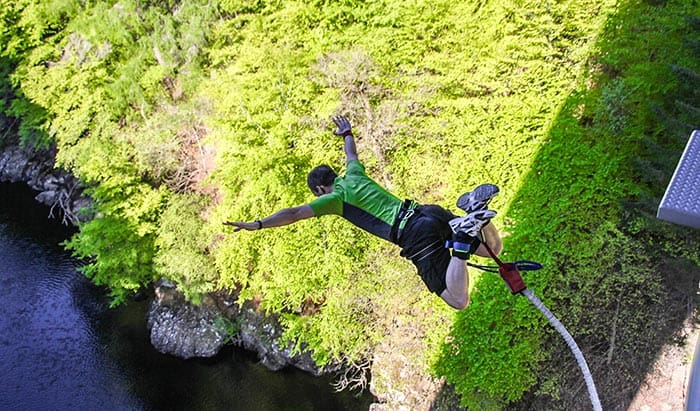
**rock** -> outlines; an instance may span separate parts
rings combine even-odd
[[[162,279],[157,285],[155,289],[155,300],[157,304],[165,306],[170,306],[176,303],[180,303],[180,304],[184,302],[184,296],[176,291],[176,285],[172,282],[168,280]]]
[[[151,343],[159,352],[169,354],[186,359],[197,357],[211,357],[217,354],[224,344],[227,338],[226,331],[217,323],[218,312],[202,305],[197,306],[185,301],[183,296],[175,288],[162,285],[156,288],[156,299],[152,302],[147,315],[147,326],[150,331]]]
[[[52,205],[56,200],[57,195],[56,191],[43,191],[45,192],[40,192],[36,197],[35,195],[35,200],[43,204]]]
[[[161,280],[155,289],[155,298],[150,307],[147,320],[148,326],[151,331],[151,343],[161,352],[184,358],[207,356],[215,355],[229,339],[242,348],[257,354],[261,363],[271,370],[275,371],[291,366],[298,368],[317,376],[338,370],[338,365],[318,367],[307,350],[293,354],[293,344],[281,344],[282,329],[275,317],[266,316],[255,309],[252,303],[246,303],[241,306],[234,304],[235,300],[220,296],[216,298],[205,296],[199,306],[189,304],[171,281]],[[225,318],[237,328],[235,336],[228,335],[227,331],[217,325],[222,323],[216,318]]]
[[[53,191],[57,190],[60,186],[59,180],[56,176],[52,175],[48,175],[43,181],[42,186],[43,190],[49,191]]]
[[[317,365],[308,351],[292,354],[293,350],[292,344],[283,345],[279,342],[282,335],[282,328],[274,317],[264,315],[256,311],[250,303],[245,303],[239,311],[238,316],[240,328],[235,340],[245,349],[257,353],[261,363],[271,370],[276,371],[288,366],[292,366],[317,376],[330,372],[338,370],[340,366],[334,365],[321,368]]]
[[[0,176],[2,176],[0,180],[4,181],[15,182],[23,181],[24,171],[29,160],[28,158],[19,147],[6,147],[0,156]]]
[[[92,200],[88,197],[82,195],[82,189],[77,179],[66,171],[54,168],[55,160],[55,150],[38,150],[34,151],[23,148],[16,144],[5,146],[0,153],[0,182],[24,182],[39,193],[36,197],[37,201],[50,206],[52,216],[55,211],[61,212],[65,224],[71,223],[75,224],[89,220],[93,216],[89,213],[78,213],[82,208],[91,208]]]

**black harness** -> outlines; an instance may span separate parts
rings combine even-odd
[[[398,244],[404,229],[408,221],[417,211],[418,203],[410,199],[406,199],[403,204],[396,217],[392,226],[390,234],[390,238],[393,243]]]

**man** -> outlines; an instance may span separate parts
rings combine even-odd
[[[339,177],[328,165],[318,166],[309,173],[307,181],[309,187],[317,198],[308,204],[283,209],[265,218],[251,222],[227,222],[223,224],[235,226],[236,230],[256,230],[287,225],[310,217],[331,214],[340,215],[355,225],[401,247],[401,256],[408,258],[413,262],[427,287],[455,309],[464,309],[469,303],[468,285],[469,281],[466,262],[472,253],[483,257],[489,255],[481,241],[485,241],[495,254],[499,254],[502,246],[498,231],[489,221],[496,213],[487,209],[489,201],[498,193],[498,188],[491,184],[483,184],[458,198],[457,206],[467,213],[465,217],[458,217],[438,205],[420,205],[410,200],[402,201],[365,175],[365,168],[359,160],[350,123],[343,115],[333,119],[338,129],[333,134],[343,137],[347,166],[346,176]]]

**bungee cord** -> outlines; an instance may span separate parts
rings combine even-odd
[[[540,299],[536,296],[532,290],[526,288],[521,292],[548,320],[564,339],[574,355],[584,377],[592,404],[595,411],[603,411],[590,370],[584,357],[581,351],[573,338],[560,321],[551,313]]]
[[[497,266],[489,266],[467,263],[468,265],[488,272],[499,273],[513,294],[520,294],[526,297],[530,302],[534,306],[541,312],[564,339],[574,355],[583,375],[594,411],[602,411],[602,407],[593,379],[592,375],[582,352],[571,335],[557,318],[531,290],[527,288],[523,279],[519,271],[536,270],[543,268],[541,264],[533,261],[521,260],[510,263],[503,263],[495,254],[485,242],[482,242],[491,257],[497,264]]]

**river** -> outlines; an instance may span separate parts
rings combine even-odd
[[[0,410],[195,410],[367,410],[373,398],[367,391],[360,396],[347,392],[337,393],[331,388],[331,377],[315,377],[295,369],[272,372],[261,365],[251,353],[228,346],[216,358],[184,360],[158,353],[150,344],[145,322],[148,301],[134,301],[111,310],[104,292],[75,271],[78,263],[58,244],[72,234],[72,230],[47,217],[49,209],[34,202],[34,193],[24,185],[1,183],[0,188],[0,376]]]

